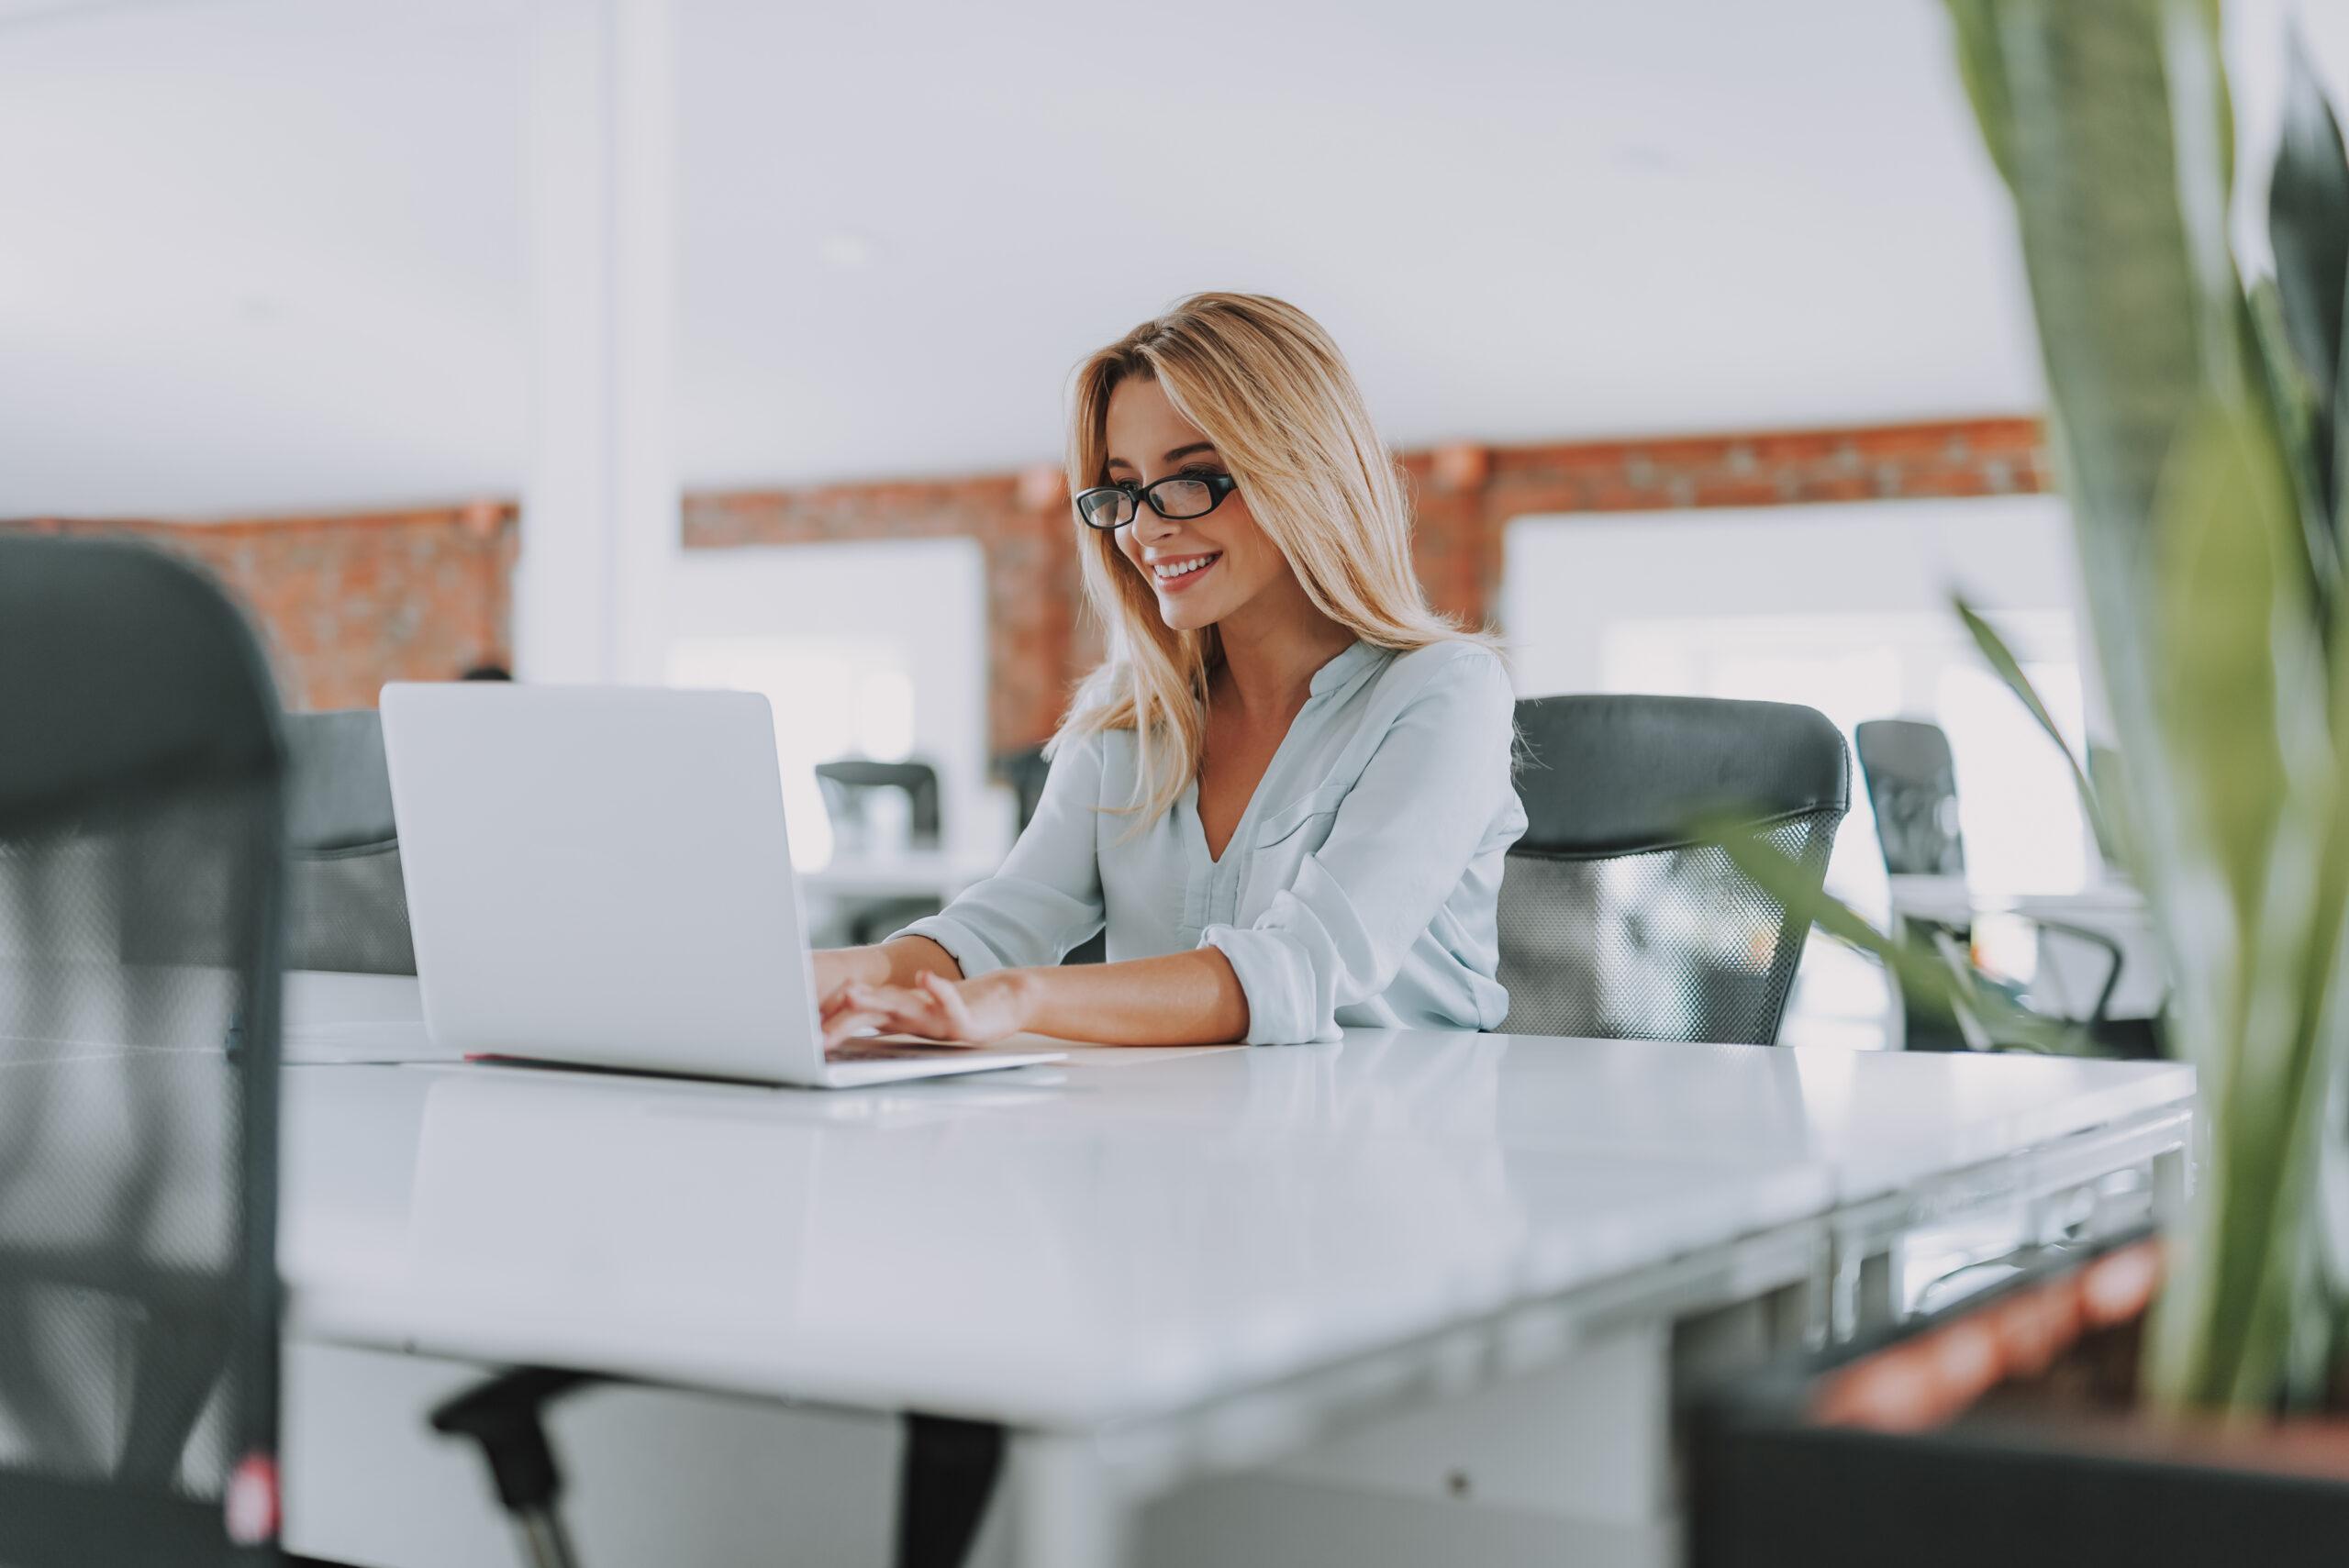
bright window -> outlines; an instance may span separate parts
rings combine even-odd
[[[852,756],[880,761],[919,760],[938,769],[945,846],[955,853],[981,856],[1000,852],[1008,839],[1010,804],[986,776],[986,649],[982,554],[974,539],[944,539],[684,551],[672,581],[674,604],[665,676],[673,684],[758,691],[773,704],[795,864],[812,870],[829,862],[836,847],[812,771],[818,762]]]
[[[814,772],[818,763],[853,754],[880,761],[904,761],[913,750],[914,687],[904,648],[886,642],[854,643],[782,637],[680,638],[672,642],[667,674],[670,684],[758,692],[772,705],[794,865],[804,870],[822,867],[832,857],[833,837]]]

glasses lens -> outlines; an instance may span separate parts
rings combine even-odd
[[[1157,510],[1169,519],[1182,519],[1202,516],[1213,507],[1216,498],[1212,487],[1203,481],[1179,478],[1162,482],[1152,487],[1150,493]]]
[[[1076,500],[1081,518],[1089,526],[1100,529],[1114,528],[1130,520],[1133,515],[1134,500],[1126,491],[1115,488],[1097,488],[1083,492]]]

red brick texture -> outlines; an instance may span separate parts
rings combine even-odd
[[[1818,431],[1507,447],[1453,446],[1403,456],[1414,494],[1416,564],[1434,605],[1474,624],[1485,623],[1498,602],[1503,533],[1510,519],[1530,515],[2034,493],[2054,486],[2042,428],[2036,418],[2005,417]],[[1063,484],[1054,471],[926,482],[859,484],[689,496],[683,510],[686,549],[889,538],[976,537],[985,550],[990,671],[990,739],[998,751],[1033,743],[1052,732],[1073,683],[1098,658],[1098,634],[1080,617],[1081,587]]]
[[[0,528],[143,539],[204,565],[247,609],[263,639],[284,699],[290,709],[326,709],[374,706],[381,684],[395,679],[447,680],[482,663],[510,664],[511,579],[518,540],[516,508],[508,503],[485,503],[440,510],[195,524],[88,519],[0,522]]]
[[[1456,445],[1403,455],[1415,495],[1415,559],[1432,602],[1445,611],[1482,624],[1497,603],[1504,528],[1512,518],[1533,515],[2037,493],[2054,487],[2043,429],[2034,418],[2002,417],[1811,431],[1519,446]],[[516,507],[484,503],[437,511],[208,524],[39,520],[0,527],[145,537],[206,563],[246,603],[264,629],[290,706],[368,706],[385,679],[451,677],[477,662],[508,661]],[[1066,492],[1057,471],[1042,467],[1015,474],[837,484],[688,495],[683,508],[685,548],[968,536],[980,541],[985,560],[991,742],[1000,751],[1033,743],[1052,732],[1073,682],[1099,657],[1098,630],[1085,623]]]

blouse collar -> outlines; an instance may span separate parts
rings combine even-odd
[[[1342,689],[1381,660],[1386,651],[1358,639],[1351,646],[1330,660],[1312,676],[1308,685],[1309,696],[1319,697]]]

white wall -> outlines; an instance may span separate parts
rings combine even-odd
[[[1520,518],[1507,531],[1502,615],[1523,694],[1601,689],[1604,641],[1610,628],[1625,621],[1755,616],[1947,614],[1952,591],[1961,590],[1987,611],[2073,613],[2076,577],[2065,504],[2052,496],[2021,496]]]
[[[982,550],[974,539],[945,539],[685,550],[672,572],[669,644],[679,651],[727,642],[839,650],[852,659],[863,649],[902,668],[912,681],[911,753],[941,770],[945,836],[950,849],[975,854],[993,853],[1008,842],[1008,804],[987,785],[986,645]],[[821,832],[807,817],[810,795],[787,778],[796,856],[802,840]],[[794,702],[829,701],[833,695],[770,690],[779,733],[795,726]]]

